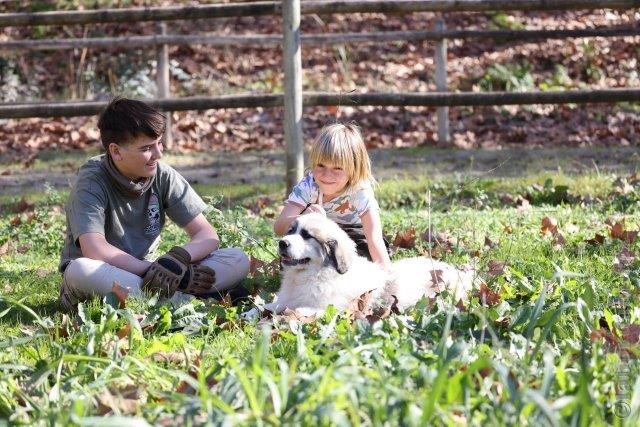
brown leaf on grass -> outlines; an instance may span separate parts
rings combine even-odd
[[[590,334],[590,341],[594,342],[600,339],[604,339],[605,345],[609,351],[617,351],[620,347],[619,339],[615,335],[614,333],[607,329],[595,329]]]
[[[619,272],[619,273],[629,269],[633,265],[637,258],[635,253],[626,246],[624,246],[619,253],[615,255],[613,265],[614,271]]]
[[[590,245],[600,245],[604,243],[605,239],[606,238],[602,235],[598,233],[594,236],[594,238],[586,240],[586,243]]]
[[[140,387],[136,385],[129,385],[122,388],[112,389],[107,388],[96,396],[97,410],[100,415],[115,414],[130,415],[136,413],[140,407],[146,403],[146,399]]]
[[[245,207],[258,216],[266,207],[273,205],[273,200],[267,196],[260,196],[252,203],[243,206]]]
[[[488,288],[488,286],[484,283],[482,283],[478,291],[478,296],[480,301],[482,305],[492,306],[500,303],[501,299],[500,294]]]
[[[31,245],[26,244],[18,247],[16,249],[17,252],[23,254],[27,252],[31,249]]]
[[[352,319],[366,320],[371,313],[372,292],[369,291],[352,300],[347,306],[347,310],[350,314]]]
[[[557,232],[553,234],[553,239],[552,244],[554,249],[557,250],[561,249],[566,243],[566,240],[561,232],[557,231]]]
[[[188,361],[187,355],[183,352],[170,352],[158,351],[149,356],[149,360],[150,359],[155,362],[162,362],[178,364],[182,364]]]
[[[0,257],[3,256],[9,252],[10,246],[10,242],[8,239],[6,242],[1,245],[0,246]]]
[[[10,221],[10,225],[16,227],[22,224],[22,220],[21,220],[20,216],[14,216]]]
[[[278,258],[276,258],[269,262],[266,262],[252,256],[250,258],[250,266],[249,270],[248,277],[254,278],[260,275],[264,275],[269,276],[275,275],[279,272],[280,266],[280,262]]]
[[[12,206],[10,210],[11,213],[22,213],[24,212],[33,210],[35,206],[35,204],[27,202],[27,201],[23,196],[23,198]]]
[[[415,242],[416,232],[414,227],[412,227],[403,231],[399,231],[396,235],[393,241],[393,245],[401,248],[410,249],[415,247]]]
[[[273,319],[288,321],[291,320],[297,321],[301,323],[311,323],[316,320],[316,316],[305,316],[299,313],[295,310],[289,309],[288,308],[279,314],[273,316]]]
[[[201,358],[199,355],[193,360],[193,363],[189,365],[187,372],[191,378],[198,379],[198,375],[200,370]],[[195,391],[189,384],[187,381],[183,380],[176,386],[176,391],[179,393],[193,394]]]
[[[558,227],[558,223],[556,218],[550,217],[547,216],[542,219],[541,227],[539,232],[543,235],[551,234],[551,235],[555,234],[558,230],[557,225]]]
[[[446,232],[434,232],[427,229],[420,236],[421,240],[425,242],[430,243],[431,247],[427,254],[432,258],[441,258],[442,254],[451,252],[453,248],[459,245],[459,243],[457,239]]]
[[[381,301],[374,302],[373,299],[372,291],[369,291],[352,300],[349,304],[347,308],[350,314],[352,320],[365,320],[372,324],[384,318],[388,317],[393,313],[398,313],[399,311],[397,306],[398,298],[394,295],[388,295],[381,299],[386,300],[380,305],[375,305]]]
[[[513,227],[511,225],[507,224],[506,223],[503,227],[503,232],[506,234],[512,234],[513,232]]]
[[[522,198],[522,199],[516,210],[518,212],[517,213],[521,214],[531,210],[531,206],[529,200]]]
[[[491,240],[488,236],[485,236],[484,243],[484,247],[491,249],[495,248],[497,244]]]
[[[638,234],[638,230],[625,230],[625,219],[623,218],[617,221],[610,219],[604,222],[609,226],[610,232],[610,236],[615,239],[618,239],[625,242],[629,243],[633,243],[637,238]]]
[[[127,297],[129,293],[128,289],[121,286],[118,281],[113,281],[112,286],[112,291],[115,295],[118,300],[119,304],[119,308],[121,309],[125,308],[126,304],[125,303]]]
[[[487,276],[491,278],[494,278],[499,276],[503,274],[507,265],[507,262],[503,261],[490,260],[488,264],[488,269]]]
[[[431,269],[430,274],[431,283],[436,286],[440,285],[445,283],[443,277],[442,277],[444,273],[443,270],[432,270]]]
[[[621,337],[625,341],[632,344],[640,344],[640,325],[634,324],[629,324],[631,325],[626,325],[620,328]]]

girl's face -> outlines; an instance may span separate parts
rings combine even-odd
[[[327,201],[342,193],[345,189],[349,181],[349,177],[346,171],[342,168],[338,166],[326,163],[320,163],[312,169],[315,180],[323,194],[323,201]]]

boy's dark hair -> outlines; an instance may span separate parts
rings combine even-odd
[[[100,131],[100,136],[103,147],[107,150],[111,143],[122,145],[130,144],[139,136],[144,135],[151,138],[156,139],[164,133],[166,124],[165,117],[161,112],[141,101],[129,99],[121,97],[115,97],[100,115],[97,125]]]

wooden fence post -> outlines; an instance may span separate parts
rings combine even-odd
[[[438,92],[447,92],[447,72],[446,68],[447,60],[447,40],[443,38],[436,43],[435,54],[435,81]],[[449,107],[437,107],[437,125],[438,145],[444,146],[448,144],[450,139],[449,130]],[[443,18],[438,18],[436,22],[436,31],[445,31],[445,24]]]
[[[159,99],[166,99],[170,97],[169,59],[168,50],[168,45],[165,44],[158,46],[157,51],[156,78],[157,76],[157,94]],[[165,149],[171,149],[173,145],[172,132],[172,115],[170,111],[165,113],[166,121],[166,129],[162,139]],[[167,35],[167,26],[165,22],[162,22],[157,25],[158,33],[161,35]]]
[[[284,73],[284,134],[286,146],[286,181],[288,194],[298,181],[302,178],[304,166],[303,151],[302,118],[302,76],[300,30],[300,0],[283,0],[283,51]]]

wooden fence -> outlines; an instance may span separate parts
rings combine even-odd
[[[640,0],[452,0],[381,0],[314,1],[284,0],[280,2],[267,1],[233,4],[216,4],[210,5],[0,14],[0,27],[15,26],[80,24],[119,22],[159,21],[158,35],[148,36],[0,41],[0,52],[13,49],[46,50],[89,48],[137,47],[156,46],[158,53],[158,99],[147,101],[165,111],[194,110],[225,108],[285,106],[284,134],[287,146],[286,176],[288,189],[301,178],[303,170],[302,105],[407,106],[438,106],[438,137],[441,143],[448,140],[448,106],[503,105],[614,102],[640,102],[640,89],[633,88],[516,93],[502,92],[478,93],[448,93],[446,82],[446,44],[448,39],[489,38],[500,40],[526,40],[559,39],[570,37],[615,37],[640,35],[640,25],[579,29],[527,30],[447,30],[440,18],[434,31],[395,31],[375,33],[300,35],[300,14],[326,14],[368,12],[403,14],[415,12],[472,12],[592,9],[599,8],[626,9],[640,7]],[[427,93],[352,93],[346,94],[302,92],[300,44],[375,43],[385,41],[415,41],[435,40],[436,85],[439,92]],[[284,93],[263,95],[242,94],[211,97],[171,98],[168,89],[168,45],[203,44],[214,46],[245,45],[283,45]],[[185,19],[205,19],[227,17],[271,15],[283,15],[282,36],[269,35],[219,36],[197,35],[168,35],[163,21]],[[107,102],[49,102],[0,104],[0,118],[52,117],[94,115],[104,108]]]

